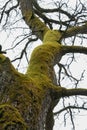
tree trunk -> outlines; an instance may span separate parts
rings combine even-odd
[[[40,46],[35,49],[32,54],[27,72],[24,76],[23,74],[17,72],[11,64],[9,59],[6,57],[2,55],[0,55],[0,105],[0,128],[9,130],[14,129],[14,130],[18,129],[22,130],[26,129],[31,130],[44,130],[44,128],[47,130],[52,129],[53,125],[52,126],[53,122],[52,110],[56,104],[55,103],[56,99],[58,103],[58,97],[60,98],[62,93],[62,88],[56,86],[56,82],[55,75],[53,68],[54,64],[61,58],[61,53],[62,53],[60,45],[54,41],[55,44],[51,44],[54,42],[47,43],[49,42],[45,39],[48,38],[52,33],[52,31],[49,31],[49,32],[45,38],[44,41],[43,45]],[[54,93],[58,92],[56,93],[60,92],[59,96],[56,97]],[[49,124],[48,120],[50,116],[51,121]],[[54,33],[54,40],[55,38],[55,34],[57,33]]]
[[[0,129],[3,130],[52,130],[53,128],[54,123],[53,118],[53,112],[52,114],[53,109],[58,102],[61,97],[75,95],[87,95],[87,89],[72,89],[68,90],[62,87],[56,85],[56,78],[54,70],[54,65],[59,62],[62,56],[67,53],[73,52],[77,52],[87,54],[87,48],[84,47],[64,46],[59,43],[62,37],[68,37],[68,33],[71,32],[69,36],[76,35],[76,33],[75,28],[70,30],[66,31],[66,34],[62,36],[62,35],[63,34],[58,31],[54,30],[54,31],[50,30],[40,19],[35,16],[33,11],[32,4],[33,0],[18,0],[19,2],[23,17],[27,25],[32,29],[32,33],[36,35],[38,38],[42,40],[43,44],[34,49],[33,53],[32,53],[29,65],[26,74],[24,75],[16,71],[14,67],[12,65],[9,59],[3,55],[0,54]],[[79,33],[83,30],[80,26],[80,30]]]

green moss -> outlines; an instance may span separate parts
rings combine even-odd
[[[27,70],[27,74],[28,76],[32,76],[33,78],[37,76],[41,77],[39,76],[41,75],[46,75],[44,76],[51,79],[53,78],[53,74],[54,72],[53,67],[54,65],[57,61],[57,56],[61,51],[61,45],[56,42],[55,44],[53,41],[53,44],[48,43],[41,45],[34,49],[33,53],[32,53],[28,69]],[[58,61],[59,59],[60,58],[62,58],[58,56]],[[56,59],[56,62],[55,61]]]
[[[13,128],[21,130],[26,130],[27,128],[26,124],[20,114],[17,109],[10,105],[6,104],[2,105],[0,105],[0,129],[3,130],[11,130]]]
[[[38,87],[34,81],[33,83],[33,79],[31,79],[25,75],[18,73],[15,69],[11,64],[9,59],[6,56],[5,60],[2,60],[0,66],[0,72],[2,75],[2,77],[0,79],[0,106],[1,104],[0,111],[1,121],[0,128],[2,128],[2,130],[4,130],[4,128],[9,129],[11,130],[11,126],[13,128],[18,126],[20,129],[18,130],[20,130],[27,128],[22,124],[23,119],[28,123],[28,125],[27,123],[28,128],[34,127],[36,124],[39,112],[41,109],[41,105],[44,93],[44,90],[43,92],[41,87],[40,89],[39,85]],[[9,105],[1,105],[3,104],[7,103],[5,104],[10,104],[15,107],[10,108],[12,107]],[[19,111],[20,112],[18,116],[17,117],[18,112]],[[5,119],[8,118],[8,120]],[[9,119],[8,117],[9,114]],[[16,111],[17,109],[18,111]],[[14,115],[14,119],[13,117]]]
[[[29,22],[31,18],[33,13],[32,12],[31,10],[30,10],[26,12],[26,10],[23,10],[23,15],[25,19]]]
[[[57,40],[58,42],[62,36],[60,32],[57,30],[48,30],[44,37],[43,42],[44,44],[48,44],[52,43],[53,45],[56,44],[57,41],[57,45],[58,44]]]
[[[30,26],[32,26],[32,28],[36,28],[37,31],[40,31],[45,32],[49,30],[47,26],[42,22],[40,21],[38,17],[34,16],[31,20],[30,22]],[[45,34],[45,33],[44,32],[44,34]]]
[[[4,55],[0,54],[0,64],[4,62],[6,59],[6,57]]]
[[[46,95],[50,88],[51,89],[56,89],[56,87],[52,82],[54,74],[53,65],[54,67],[55,60],[58,54],[59,54],[61,50],[61,46],[62,45],[58,44],[57,40],[59,36],[59,32],[55,31],[48,31],[45,36],[43,41],[43,45],[36,47],[31,56],[30,62],[27,73],[26,75],[21,74],[17,71],[15,69],[11,64],[9,59],[5,57],[1,56],[1,66],[0,71],[2,74],[2,78],[0,78],[1,82],[0,86],[2,86],[3,87],[0,92],[0,102],[1,106],[0,109],[1,123],[0,123],[2,130],[4,130],[4,128],[6,128],[10,129],[11,125],[13,127],[18,127],[22,128],[18,130],[24,130],[27,128],[25,122],[27,122],[28,129],[32,130],[31,129],[31,128],[36,126],[38,121],[38,118],[42,108],[43,100],[44,100]],[[51,33],[55,35],[51,37],[49,36]],[[12,105],[7,105],[7,104],[11,104]],[[3,80],[4,78],[4,82],[3,84]],[[8,120],[5,119],[8,118]],[[6,105],[1,105],[4,104]],[[9,118],[8,116],[9,114]]]
[[[2,94],[0,94],[0,104],[5,104],[5,102],[9,104],[12,104],[12,106],[16,107],[20,113],[23,119],[27,122],[27,125],[30,129],[33,125],[34,128],[37,122],[38,116],[38,115],[41,110],[41,106],[44,96],[45,90],[43,90],[43,87],[37,85],[37,83],[36,83],[32,80],[31,79],[27,79],[25,75],[25,77],[20,77],[16,75],[14,78],[14,81],[8,85],[7,86],[7,82],[5,87],[3,87],[3,91],[4,90]],[[7,124],[10,123],[7,121],[6,120]],[[10,122],[11,123],[13,123],[15,122]],[[17,121],[16,123],[14,124],[17,124]],[[9,115],[11,114],[10,112]],[[12,119],[10,120],[12,121]]]
[[[24,19],[29,26],[32,30],[33,33],[38,36],[38,39],[39,37],[42,41],[44,34],[45,36],[45,33],[49,30],[47,26],[37,17],[35,16],[31,10],[27,10],[26,12],[26,8],[24,11],[22,11],[24,18]]]
[[[45,88],[46,92],[45,90],[46,93],[47,89],[52,88],[56,89],[55,85],[53,83],[54,75],[54,71],[53,67],[55,63],[57,62],[57,58],[59,62],[60,59],[61,57],[60,53],[61,55],[61,48],[62,46],[56,41],[59,40],[61,38],[61,34],[56,30],[51,30],[47,31],[47,32],[44,37],[43,44],[35,48],[31,56],[30,62],[29,63],[29,67],[28,67],[26,75],[31,78],[36,85],[37,87],[41,89],[42,87],[42,92]],[[56,62],[54,61],[56,60]],[[58,58],[57,57],[58,55]]]
[[[12,74],[10,76],[16,74],[14,75],[21,77],[25,77],[24,74],[18,72],[11,63],[10,59],[7,57],[1,54],[0,55],[0,73],[1,71],[8,72],[9,72],[8,74],[7,72],[8,76],[10,72],[10,74]]]

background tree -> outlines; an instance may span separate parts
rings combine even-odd
[[[27,72],[24,74],[19,73],[12,65],[8,58],[1,54],[0,55],[0,127],[2,130],[7,129],[7,130],[12,129],[17,130],[15,129],[26,130],[52,130],[54,125],[54,116],[59,116],[60,113],[64,112],[64,123],[66,123],[67,116],[69,113],[73,129],[75,129],[74,117],[75,113],[74,109],[78,109],[77,113],[79,113],[80,109],[87,110],[87,104],[86,100],[87,92],[86,86],[83,86],[83,78],[85,81],[86,71],[86,64],[83,68],[80,73],[76,77],[74,76],[76,69],[73,69],[72,66],[77,61],[79,61],[79,55],[75,54],[78,53],[87,54],[86,41],[87,26],[86,19],[87,15],[86,3],[83,1],[78,0],[74,3],[73,7],[70,7],[72,1],[49,1],[50,6],[43,8],[44,1],[28,0],[22,0],[14,1],[10,0],[1,1],[0,11],[1,11],[0,19],[1,27],[1,32],[2,34],[4,29],[7,33],[10,38],[16,34],[14,40],[11,45],[11,47],[7,47],[5,51],[1,48],[0,52],[2,53],[6,51],[9,53],[9,49],[10,50],[16,49],[16,57],[11,61],[16,61],[18,69],[22,61],[23,56],[29,64],[27,68]],[[42,44],[35,48],[29,61],[29,50],[32,43],[39,39],[42,41]],[[56,105],[60,103],[59,100],[61,101],[62,105],[58,108],[56,112],[53,112]],[[86,56],[80,54],[80,60],[84,58],[86,63]],[[21,50],[18,50],[17,54],[17,49],[18,45]],[[21,33],[16,31],[17,29],[22,31]],[[23,64],[26,64],[25,60],[23,60]],[[78,62],[78,66],[80,66],[81,62]],[[18,55],[19,51],[21,53]],[[56,64],[56,69],[54,67]],[[56,75],[54,70],[56,70]],[[69,98],[72,96],[74,98]],[[34,43],[37,44],[37,42]]]

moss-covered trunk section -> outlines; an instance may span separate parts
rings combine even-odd
[[[59,37],[59,33],[55,31],[48,31],[45,37],[44,36],[43,44],[35,49],[32,54],[31,57],[29,66],[25,75],[18,73],[11,64],[9,59],[6,57],[2,55],[0,55],[0,115],[0,126],[2,130],[7,129],[7,130],[12,129],[17,130],[15,129],[24,130],[44,130],[44,127],[48,128],[47,120],[49,119],[49,115],[50,109],[51,107],[51,112],[55,105],[54,105],[57,98],[58,102],[58,96],[57,97],[53,94],[57,91],[57,95],[59,90],[59,98],[60,98],[62,94],[62,90],[60,87],[56,87],[55,81],[55,74],[53,68],[54,64],[59,61],[62,55],[61,45],[57,43],[56,38]],[[51,40],[49,37],[52,33],[53,38]],[[49,42],[48,43],[48,38],[49,38]],[[14,116],[14,118],[11,117]]]
[[[3,130],[52,130],[54,122],[53,121],[53,112],[52,114],[53,109],[58,102],[61,97],[65,95],[67,96],[69,95],[70,96],[71,91],[67,91],[67,90],[56,85],[56,79],[54,69],[54,65],[59,62],[62,56],[67,53],[72,52],[79,52],[79,50],[75,47],[68,47],[60,45],[60,41],[62,37],[62,35],[59,31],[53,30],[53,31],[48,28],[39,18],[35,16],[33,9],[33,0],[18,0],[20,4],[20,8],[22,12],[23,17],[26,23],[31,29],[33,34],[35,34],[38,38],[42,40],[43,44],[34,49],[33,53],[32,53],[29,65],[27,71],[25,75],[22,74],[17,72],[11,64],[9,59],[6,57],[0,54],[0,129]],[[87,54],[86,52],[86,48],[80,48],[80,52],[83,53]],[[74,91],[78,94],[76,90]]]
[[[34,15],[32,4],[33,0],[17,0],[20,2],[20,6],[24,19],[28,26],[32,29],[32,33],[42,40],[43,44],[42,45],[37,47],[33,52],[31,56],[30,63],[28,67],[27,71],[25,75],[18,73],[11,64],[9,59],[5,57],[2,55],[0,55],[0,127],[3,130],[7,129],[8,130],[42,130],[50,128],[50,126],[52,130],[53,125],[49,124],[48,120],[49,118],[53,119],[52,115],[52,111],[58,101],[58,100],[62,95],[62,88],[57,86],[56,87],[56,82],[55,73],[53,68],[56,63],[58,63],[61,58],[63,54],[62,52],[62,48],[58,41],[60,41],[61,36],[60,32],[56,31],[49,30],[47,26],[40,20]],[[58,93],[55,95],[56,91]]]
[[[59,62],[63,54],[62,49],[62,47],[57,41],[61,36],[59,32],[58,31],[54,31],[50,30],[45,34],[43,41],[43,44],[34,49],[33,54],[32,52],[31,58],[29,64],[29,66],[27,70],[26,76],[32,79],[40,89],[42,89],[43,93],[45,89],[45,92],[44,97],[42,103],[43,101],[41,108],[42,110],[40,114],[40,119],[38,123],[40,124],[38,128],[38,130],[44,130],[44,126],[46,130],[53,129],[53,109],[58,102],[58,95],[56,99],[56,97],[54,93],[57,91],[59,91],[59,98],[61,97],[60,95],[62,95],[62,88],[56,86],[56,82],[57,82],[54,70],[54,65]],[[50,124],[48,120],[52,121],[50,122]]]
[[[55,83],[55,75],[54,68],[53,68],[55,64],[59,62],[63,54],[62,50],[62,46],[56,41],[61,37],[61,35],[58,31],[54,31],[50,30],[45,34],[43,41],[43,44],[35,48],[31,56],[30,63],[29,61],[29,66],[27,70],[27,76],[32,76],[33,78],[37,78],[37,77],[44,80],[44,79],[47,80],[52,81],[50,82]],[[38,79],[37,82],[38,84]]]
[[[20,4],[20,8],[24,19],[26,23],[32,31],[32,33],[36,35],[39,39],[43,40],[43,38],[45,34],[49,29],[48,28],[45,24],[45,23],[42,22],[38,17],[34,15],[33,6],[33,2],[35,1],[31,0],[18,0]]]
[[[32,54],[31,59],[29,63],[29,68],[28,66],[27,74],[28,76],[32,76],[33,78],[34,80],[34,78],[37,79],[37,83],[40,83],[42,79],[44,81],[45,79],[45,82],[48,80],[55,83],[55,73],[53,68],[55,61],[55,53],[58,51],[60,51],[60,45],[58,48],[55,44],[55,46],[49,45],[51,46],[47,45],[42,45],[36,48],[35,49]],[[39,78],[39,82],[38,80]]]
[[[32,79],[28,78],[24,75],[19,73],[14,69],[9,60],[9,59],[1,55],[0,56],[0,128],[3,130],[28,130],[43,130],[45,122],[47,111],[49,107],[51,100],[50,94],[50,90],[48,88],[44,88],[46,84],[40,86]]]
[[[53,72],[52,66],[52,64],[50,69],[50,63],[47,62],[51,61],[53,62],[54,57],[51,53],[51,57],[49,53],[46,54],[50,57],[47,57],[45,65],[44,64],[43,60],[45,60],[43,56],[43,58],[40,63],[39,61],[38,61],[40,57],[36,58],[38,60],[33,59],[34,57],[34,53],[37,55],[38,52],[36,48],[36,54],[35,52],[32,54],[29,70],[27,75],[24,75],[17,72],[11,64],[8,58],[4,57],[5,56],[0,55],[0,128],[2,128],[2,130],[7,129],[7,130],[12,129],[17,130],[15,129],[23,130],[21,129],[26,130],[26,129],[31,130],[44,130],[45,122],[46,124],[46,119],[48,112],[50,106],[53,99],[52,100],[51,92],[53,89],[54,85],[52,83],[52,79],[50,78],[51,68]],[[44,49],[45,45],[44,47],[42,47],[43,53],[45,52]],[[46,68],[42,68],[45,66],[46,64]],[[39,54],[38,57],[40,54],[39,52]],[[40,64],[43,63],[42,65]]]

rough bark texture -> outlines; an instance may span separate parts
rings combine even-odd
[[[61,46],[57,44],[54,40],[54,45],[46,43],[46,39],[45,38],[45,43],[34,50],[32,54],[29,67],[27,71],[26,75],[21,74],[17,72],[11,64],[9,59],[2,55],[0,55],[0,105],[1,103],[0,112],[0,125],[3,130],[6,129],[18,129],[22,130],[26,129],[33,130],[43,130],[45,126],[48,130],[48,125],[46,125],[46,121],[49,119],[49,114],[48,113],[52,114],[52,109],[54,108],[56,99],[58,100],[62,94],[62,88],[59,87],[55,85],[55,81],[54,74],[53,66],[55,62],[55,58],[61,51]],[[56,98],[54,94],[56,93],[60,93],[58,97]],[[53,118],[51,115],[50,117],[52,117],[51,120]],[[52,122],[49,123],[52,125]],[[60,59],[59,57],[58,60]]]
[[[26,74],[24,75],[16,71],[14,67],[11,65],[10,60],[6,57],[0,54],[0,129],[3,130],[44,130],[44,129],[48,130],[52,130],[54,124],[52,111],[55,106],[58,102],[61,97],[74,95],[87,95],[87,91],[86,89],[82,91],[81,89],[72,89],[68,90],[62,87],[58,86],[57,87],[55,73],[53,68],[56,63],[58,63],[63,55],[70,52],[77,52],[87,54],[87,48],[83,47],[66,46],[60,45],[59,41],[63,34],[56,30],[50,30],[40,19],[35,16],[32,8],[32,4],[33,0],[19,0],[22,13],[22,14],[27,25],[32,29],[32,33],[42,40],[43,44],[34,49],[34,50],[31,56],[30,63],[27,70]],[[66,35],[63,35],[65,37],[71,36],[75,34],[75,29],[71,29],[74,30],[69,32],[73,32],[72,35],[68,35],[69,30],[68,32],[67,30]]]

